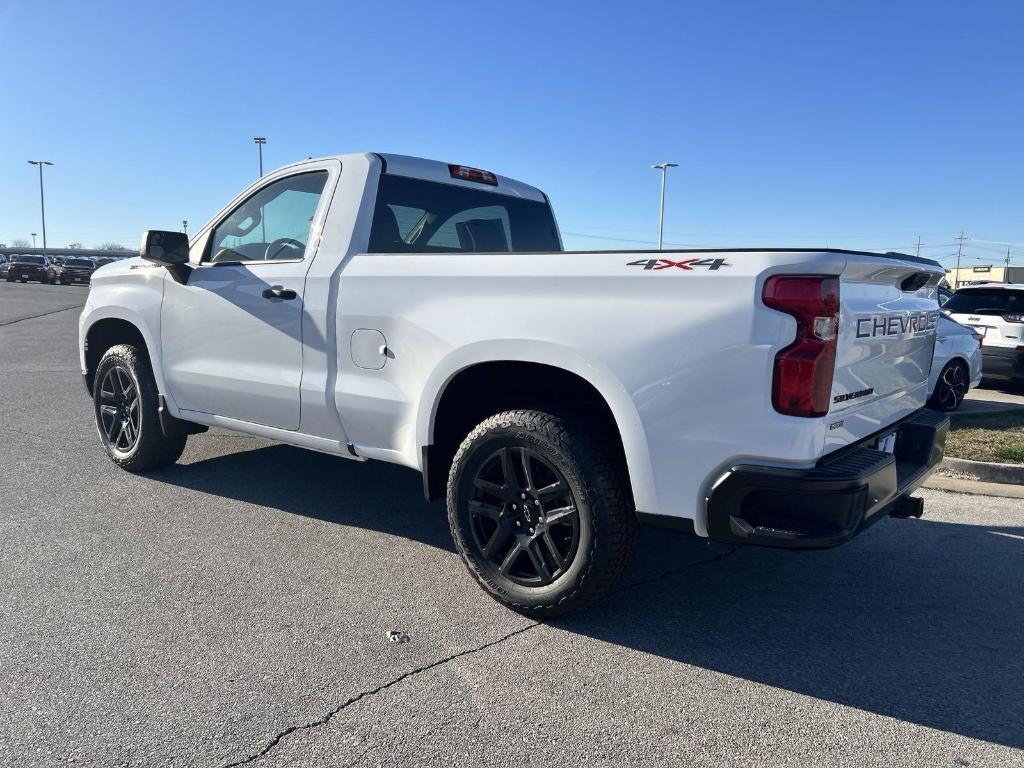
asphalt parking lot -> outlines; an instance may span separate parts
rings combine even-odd
[[[86,289],[1,283],[0,305],[0,724],[0,764],[21,766],[84,765],[449,766],[453,765],[1024,766],[1024,500],[925,491],[926,517],[919,521],[887,520],[844,548],[814,554],[731,548],[647,530],[627,586],[595,611],[539,625],[502,608],[476,588],[451,547],[442,506],[423,502],[418,474],[385,464],[350,462],[222,432],[193,436],[180,464],[145,477],[127,475],[108,461],[99,446],[77,364],[77,317]],[[408,634],[408,643],[388,642],[391,629]]]

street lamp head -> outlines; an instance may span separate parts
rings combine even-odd
[[[678,167],[678,163],[666,162],[656,164],[652,166],[652,169],[666,170],[668,168],[674,167]]]
[[[258,136],[253,139],[254,143],[261,144],[265,144],[267,140],[266,141],[266,137]]]
[[[55,164],[49,161],[44,161],[28,160],[27,163],[34,165],[49,165],[51,166]]]

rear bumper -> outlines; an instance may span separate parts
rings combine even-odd
[[[982,373],[983,377],[996,379],[1024,381],[1024,351],[1019,351],[1017,347],[989,347],[982,347]]]
[[[827,548],[842,544],[899,507],[904,498],[920,485],[942,460],[949,419],[943,414],[923,409],[880,433],[897,432],[894,453],[886,453],[869,446],[877,436],[826,456],[812,469],[789,469],[742,464],[731,468],[715,485],[707,499],[709,536],[717,541],[799,549]]]

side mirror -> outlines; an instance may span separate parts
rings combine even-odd
[[[187,235],[180,232],[170,231],[148,230],[143,234],[140,245],[140,255],[143,259],[168,266],[188,263],[189,258],[189,243]]]

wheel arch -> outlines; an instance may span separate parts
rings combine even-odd
[[[645,435],[637,409],[623,383],[600,362],[586,359],[575,349],[552,344],[539,345],[532,342],[492,342],[457,351],[435,370],[427,384],[420,402],[417,424],[417,440],[427,499],[442,498],[453,454],[469,431],[482,420],[502,410],[540,405],[559,405],[583,412],[607,426],[626,469],[635,508],[647,512],[656,512],[652,471]]]
[[[88,392],[92,393],[96,369],[104,353],[113,346],[120,344],[129,344],[139,347],[147,356],[153,369],[159,390],[163,392],[162,379],[153,355],[154,344],[139,318],[131,318],[118,314],[108,314],[98,317],[90,317],[83,330],[82,339],[82,358],[83,374]]]

